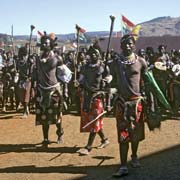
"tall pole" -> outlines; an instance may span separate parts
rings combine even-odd
[[[33,26],[32,24],[30,27],[30,34],[29,45],[28,58],[30,57],[31,51],[31,47],[32,35],[33,31],[35,28],[34,24]]]
[[[12,55],[14,66],[15,72],[17,72],[16,62],[15,61],[14,57],[15,53],[14,44],[14,29],[12,24],[11,26],[11,39],[12,51]]]
[[[11,42],[12,48],[13,58],[15,54],[14,45],[14,31],[13,33],[14,29],[13,31],[13,25],[11,25]]]
[[[32,35],[33,31],[35,28],[34,24],[33,26],[32,24],[30,27],[30,33],[29,44],[28,57],[29,60],[31,53],[31,47]],[[30,66],[27,73],[29,77],[31,70],[31,66]]]
[[[108,62],[109,48],[110,50],[111,39],[114,25],[115,17],[116,16],[110,15],[111,24],[110,25],[110,29],[108,43],[106,52],[105,61],[105,70],[106,70]],[[110,90],[110,85],[107,89],[106,100],[106,107],[108,112],[112,111],[111,110],[111,105]]]
[[[11,25],[11,42],[13,54],[14,56],[14,38],[13,33],[14,35],[13,30],[13,25]]]
[[[109,51],[110,47],[112,34],[114,25],[115,16],[111,15],[110,16],[111,23],[110,27],[110,31],[109,35],[107,48],[106,53],[106,58],[105,56],[106,63],[107,63]]]
[[[75,29],[76,27],[76,34],[77,38],[76,41],[77,43],[76,54],[74,62],[74,81],[78,80],[77,79],[77,66],[76,68],[77,64],[77,60],[79,51],[79,38],[80,28],[76,23]]]

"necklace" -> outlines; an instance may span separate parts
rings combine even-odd
[[[137,57],[134,53],[129,56],[122,56],[122,60],[121,63],[126,65],[130,65],[136,63],[137,61]]]

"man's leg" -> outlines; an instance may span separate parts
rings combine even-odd
[[[92,145],[96,136],[96,133],[92,133],[92,131],[89,135],[88,142],[85,148],[89,150],[87,151],[91,151],[92,147]]]
[[[64,133],[62,126],[62,119],[60,123],[59,121],[56,125],[57,129],[56,133],[58,137],[57,140],[58,145],[59,144],[62,143],[62,136]]]
[[[101,143],[99,147],[98,145],[98,149],[101,149],[106,147],[109,143],[108,138],[106,138],[104,134],[103,129],[100,129],[98,133],[98,135],[99,135],[101,139]]]
[[[42,125],[43,137],[44,138],[43,143],[42,141],[43,146],[47,147],[49,143],[48,137],[49,129],[49,125],[48,124],[44,124]]]
[[[131,145],[132,153],[131,157],[132,159],[131,163],[132,167],[137,168],[141,166],[138,159],[137,158],[137,154],[139,143],[140,142],[132,142]]]
[[[128,141],[127,143],[120,143],[119,146],[120,157],[121,165],[117,172],[116,172],[112,175],[115,177],[121,177],[127,175],[128,175],[127,160],[129,145]]]
[[[23,104],[24,108],[23,110],[23,114],[22,118],[27,118],[29,114],[29,111],[28,102],[24,102]]]
[[[129,147],[129,143],[128,142],[126,143],[120,143],[119,146],[120,154],[121,166],[127,166],[127,159]]]
[[[96,136],[96,133],[92,133],[92,131],[89,135],[88,142],[86,146],[84,147],[86,148],[81,149],[78,151],[80,155],[88,155],[92,148],[92,145]]]

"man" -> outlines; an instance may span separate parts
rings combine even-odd
[[[145,50],[146,57],[146,61],[148,65],[149,69],[155,68],[154,67],[155,55],[156,55],[154,51],[153,47],[149,46],[147,47],[146,48],[146,52]]]
[[[166,46],[162,44],[158,46],[158,51],[159,51],[155,60],[155,68],[153,70],[153,74],[160,88],[165,96],[167,97],[167,87],[168,75],[168,71],[166,71],[170,68],[171,64],[170,58],[167,52],[166,51]],[[157,65],[162,64],[160,67]],[[162,66],[162,70],[161,68]]]
[[[88,155],[91,150],[92,150],[92,146],[96,135],[97,134],[100,136],[101,140],[101,144],[98,148],[103,148],[107,146],[109,143],[108,139],[105,136],[103,130],[103,120],[102,116],[104,113],[104,101],[105,95],[104,93],[105,83],[109,83],[109,78],[111,77],[108,71],[108,67],[105,68],[104,62],[103,64],[100,59],[100,55],[98,50],[91,46],[90,47],[87,53],[89,57],[88,62],[83,66],[79,79],[79,81],[83,90],[81,100],[81,124],[80,131],[83,132],[88,132],[89,136],[87,144],[85,148],[81,149],[78,151],[80,155]],[[94,121],[92,120],[97,119]]]
[[[128,174],[127,161],[128,151],[129,147],[129,143],[131,143],[131,147],[132,153],[131,157],[132,159],[131,165],[135,168],[140,166],[137,156],[137,152],[140,141],[144,139],[144,126],[142,110],[143,110],[142,103],[141,88],[142,78],[147,69],[147,65],[145,60],[141,57],[134,53],[135,49],[135,38],[131,35],[126,35],[121,38],[121,46],[122,52],[120,56],[114,60],[113,65],[113,78],[117,79],[116,85],[118,92],[118,98],[116,102],[116,116],[117,124],[118,138],[120,154],[121,165],[119,169],[113,176],[120,177]]]
[[[2,111],[5,112],[6,112],[6,107],[8,103],[8,98],[10,99],[11,109],[12,111],[14,107],[14,83],[13,78],[15,75],[15,68],[12,57],[12,52],[10,51],[9,50],[6,54],[6,58],[3,65],[2,70],[2,74],[3,90],[3,95],[2,108],[3,106]]]
[[[27,117],[29,113],[29,103],[30,99],[31,81],[31,75],[30,68],[31,64],[28,58],[28,52],[26,47],[24,46],[25,47],[21,47],[18,52],[17,66],[17,70],[19,74],[19,79],[17,84],[16,93],[16,105],[18,110],[19,103],[22,103],[23,107],[23,114],[22,118],[27,118]]]
[[[65,100],[67,104],[67,112],[70,111],[70,110],[75,102],[75,96],[76,98],[75,92],[73,80],[74,78],[74,73],[72,75],[72,77],[70,81],[67,85],[68,91],[68,96]],[[71,70],[71,72],[74,72],[74,67],[75,56],[75,52],[73,51],[69,51],[67,54],[67,55],[64,60],[64,64]]]
[[[53,50],[56,44],[56,42],[57,38],[52,37],[50,33],[49,37],[46,33],[41,38],[41,42],[40,46],[41,50],[41,55],[39,60],[37,60],[37,75],[36,73],[37,79],[37,87],[36,108],[36,125],[42,125],[43,135],[44,139],[43,144],[44,147],[48,147],[49,141],[48,133],[49,131],[49,125],[52,124],[56,124],[57,129],[56,133],[58,137],[57,142],[57,143],[61,143],[62,141],[63,130],[61,126],[62,120],[62,112],[63,102],[62,89],[59,82],[58,83],[56,71],[58,66],[62,65],[62,59],[58,56],[54,54]]]

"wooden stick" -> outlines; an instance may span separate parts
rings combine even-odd
[[[108,112],[106,111],[104,111],[100,114],[94,119],[88,123],[84,126],[81,128],[84,129],[96,121],[102,116]]]

